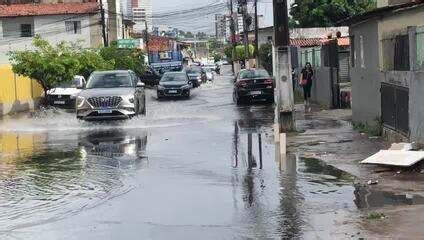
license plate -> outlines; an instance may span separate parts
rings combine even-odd
[[[63,105],[67,102],[64,101],[54,101],[54,104]]]
[[[262,91],[251,91],[250,94],[253,95],[258,95],[262,94]]]
[[[177,93],[179,91],[175,90],[170,90],[167,92],[172,93]]]
[[[104,109],[106,110],[98,110],[98,113],[101,114],[108,114],[112,113],[112,110],[108,109]]]

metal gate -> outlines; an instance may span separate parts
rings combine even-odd
[[[339,78],[339,82],[349,82],[350,80],[350,55],[349,51],[339,51],[339,74],[338,72]]]
[[[409,89],[404,87],[398,86],[392,84],[382,83],[381,86],[381,101],[382,119],[384,126],[402,133],[409,136]]]

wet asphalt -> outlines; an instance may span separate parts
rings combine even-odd
[[[148,90],[148,116],[121,122],[97,123],[86,123],[77,121],[71,112],[48,110],[32,114],[0,120],[0,139],[2,150],[0,156],[0,239],[269,239],[302,238],[308,239],[357,236],[359,227],[354,224],[346,224],[345,220],[357,217],[362,206],[357,202],[361,197],[355,189],[353,176],[316,159],[302,157],[302,152],[292,151],[284,163],[276,159],[273,132],[274,111],[273,106],[260,103],[238,107],[232,101],[232,78],[229,74],[229,69],[224,69],[224,75],[194,91],[190,100],[171,100],[157,101],[153,90]]]

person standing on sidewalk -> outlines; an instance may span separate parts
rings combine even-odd
[[[305,111],[311,111],[309,99],[311,98],[311,92],[312,84],[314,76],[314,71],[313,71],[311,63],[307,62],[301,72],[300,77],[299,84],[303,87],[304,95],[304,99]]]

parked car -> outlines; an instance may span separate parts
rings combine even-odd
[[[51,89],[47,92],[47,96],[48,104],[55,107],[59,108],[68,109],[74,109],[75,107],[75,100],[81,89],[78,89],[77,86],[84,85],[86,81],[84,77],[82,76],[76,75],[71,83],[66,83],[59,86],[55,88]]]
[[[153,68],[149,66],[148,66],[145,71],[140,77],[140,80],[144,83],[149,86],[157,86],[161,78],[161,74],[158,72]]]
[[[192,84],[191,84],[187,74],[184,72],[166,72],[162,77],[157,88],[157,95],[158,99],[160,99],[166,97],[183,97],[190,98],[190,91],[192,87]]]
[[[190,66],[184,71],[186,72],[193,87],[198,87],[202,84],[200,83],[206,82],[206,75],[204,71],[201,67],[197,66]]]
[[[269,75],[267,71],[263,69],[245,69],[241,70],[235,79],[234,86],[233,97],[238,106],[240,104],[245,100],[249,100],[264,99],[270,102],[272,102],[274,98],[274,82],[273,78]]]
[[[93,72],[88,80],[87,84],[83,90],[78,95],[76,101],[76,115],[78,119],[87,120],[104,120],[127,119],[140,114],[145,114],[146,110],[146,101],[144,88],[145,84],[141,82],[134,72],[129,70],[117,70],[113,71],[101,71]]]
[[[230,64],[229,61],[224,59],[225,60],[221,60],[221,65],[229,65]]]

